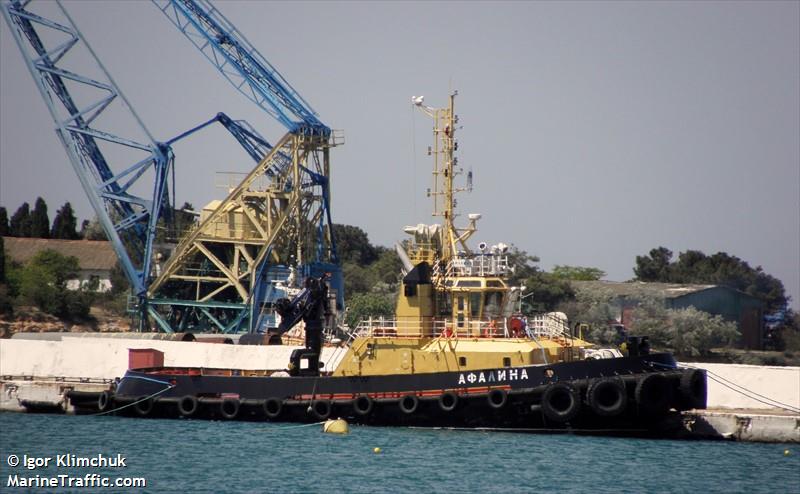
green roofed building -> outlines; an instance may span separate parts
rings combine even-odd
[[[592,281],[572,281],[572,285],[576,290],[587,289],[604,289],[612,294],[619,308],[619,319],[626,327],[631,323],[632,311],[643,297],[663,298],[666,309],[679,309],[691,307],[714,315],[718,315],[727,320],[737,323],[741,334],[741,345],[748,349],[763,349],[764,330],[763,315],[765,303],[758,298],[737,290],[721,285],[676,284],[662,283]]]

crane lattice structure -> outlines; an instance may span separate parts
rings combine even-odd
[[[159,219],[169,215],[169,184],[173,163],[173,154],[170,148],[155,141],[61,4],[55,3],[61,14],[57,20],[32,11],[28,2],[13,0],[2,4],[2,12],[55,122],[57,134],[68,154],[70,161],[95,212],[118,257],[134,293],[145,303],[146,294],[156,230]],[[104,117],[114,111],[122,112],[128,122],[142,137],[139,141],[119,136],[107,127],[108,120]],[[94,65],[95,76],[81,75],[71,67],[72,53],[84,48]],[[116,160],[113,167],[106,154],[126,156]],[[80,93],[81,100],[72,96]]]
[[[268,297],[269,277],[287,266],[298,267],[302,277],[332,271],[338,305],[342,307],[343,293],[330,216],[329,149],[341,142],[291,86],[210,2],[187,0],[153,1],[237,89],[285,126],[289,132],[273,147],[248,124],[220,115],[164,143],[154,140],[59,2],[55,2],[66,21],[61,23],[32,12],[27,1],[7,0],[1,8],[56,123],[59,136],[101,222],[115,248],[138,299],[137,307],[143,327],[148,318],[164,331],[208,330],[230,332],[249,326],[251,331]],[[156,248],[156,228],[160,220],[169,224],[174,207],[169,207],[168,179],[174,162],[171,144],[217,121],[230,131],[257,164],[241,183],[231,188],[227,197],[204,208],[200,223],[192,227],[174,249]],[[116,98],[125,101],[124,108],[148,137],[144,145],[89,126]],[[99,81],[58,66],[67,51],[77,45],[85,47],[107,80]],[[114,174],[100,151],[96,139],[150,153],[144,158]],[[105,93],[81,110],[75,103],[63,79],[83,84]],[[45,29],[66,34],[67,40],[47,49],[38,31]],[[153,197],[132,196],[130,187],[137,181],[145,183],[150,176]]]
[[[330,148],[341,143],[341,137],[320,121],[316,113],[279,73],[232,24],[208,0],[152,0],[161,11],[236,89],[283,125],[288,131],[256,167],[219,203],[205,211],[199,224],[182,239],[148,290],[151,298],[178,293],[182,299],[193,297],[196,307],[222,303],[245,304],[256,311],[264,304],[257,287],[264,283],[265,263],[275,266],[299,266],[301,276],[318,276],[324,272],[332,272],[339,308],[343,306],[342,279],[337,257],[330,213]],[[165,303],[174,306],[168,297]],[[185,310],[177,316],[184,318]]]

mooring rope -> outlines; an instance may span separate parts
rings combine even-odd
[[[155,379],[141,376],[125,376],[121,379],[138,379],[155,382],[157,383],[166,385],[167,387],[148,396],[123,406],[110,410],[93,414],[91,416],[96,416],[103,415],[122,410],[155,397],[175,387],[177,385]]]
[[[279,426],[263,428],[255,429],[257,431],[280,431],[284,430],[301,428],[315,426],[320,425],[325,423],[327,421],[322,421],[318,422],[306,424],[284,426]]]
[[[785,410],[794,413],[800,413],[800,409],[792,405],[781,402],[758,393],[725,378],[709,370],[687,364],[683,364],[683,369],[699,369],[705,371],[710,379],[731,390],[760,403]],[[672,369],[674,367],[656,362],[651,362],[652,364]]]

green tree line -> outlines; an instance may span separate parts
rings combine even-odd
[[[81,232],[77,232],[77,220],[71,205],[68,201],[58,209],[51,224],[48,213],[48,207],[44,199],[38,197],[35,202],[32,211],[28,202],[23,203],[9,219],[6,207],[0,207],[0,236],[65,239],[70,240],[85,238],[85,231],[90,222],[85,221]]]
[[[789,298],[781,281],[735,256],[724,252],[707,255],[697,250],[682,251],[674,260],[672,251],[662,246],[636,257],[633,269],[636,281],[687,284],[713,284],[727,286],[764,300],[767,313],[781,311],[785,314],[785,326],[797,333],[798,315],[788,309]],[[539,257],[513,246],[508,253],[510,265],[514,268],[510,283],[514,286],[525,286],[524,311],[564,311],[575,321],[590,322],[593,328],[592,338],[601,342],[613,340],[608,324],[615,317],[613,301],[609,293],[576,291],[573,280],[601,280],[607,274],[596,267],[557,265],[549,271],[539,268]],[[335,224],[333,228],[344,276],[348,310],[346,320],[351,327],[367,317],[392,317],[401,276],[401,262],[392,248],[372,244],[366,232],[358,226]],[[74,273],[78,268],[69,258],[61,259],[51,253],[37,258],[26,266],[13,266],[0,248],[0,312],[7,311],[13,302],[33,304],[52,314],[78,316],[89,311],[80,305],[90,299],[85,295],[66,296],[58,303],[53,301],[53,290],[65,290],[65,273]],[[687,355],[703,355],[714,345],[731,343],[738,336],[735,326],[709,315],[689,310],[669,310],[643,295],[635,317],[642,329],[653,335],[654,343]],[[32,209],[24,202],[9,219],[6,208],[0,207],[0,236],[11,236],[68,239],[106,239],[98,221],[84,221],[79,232],[74,212],[68,201],[58,209],[51,224],[46,202],[38,197]],[[175,232],[176,236],[194,221],[189,203],[176,210],[176,217],[181,226]],[[118,275],[114,287],[125,285]],[[46,283],[35,283],[36,276],[45,279]]]

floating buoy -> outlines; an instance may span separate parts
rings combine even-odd
[[[791,453],[789,449],[785,449],[787,450],[783,450],[785,451],[783,452],[784,456],[789,456]]]
[[[340,434],[347,434],[349,431],[349,426],[348,422],[344,420],[339,418],[340,419],[333,419],[325,421],[323,425],[323,433]]]
[[[381,448],[379,447],[375,447],[373,450],[374,453],[377,454],[381,453]]]

